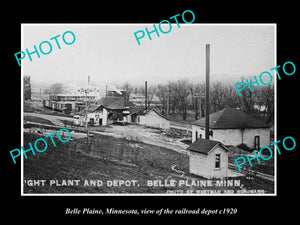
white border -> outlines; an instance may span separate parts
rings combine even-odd
[[[21,162],[21,196],[180,196],[178,197],[187,196],[277,196],[277,151],[274,151],[275,155],[274,160],[274,193],[266,194],[163,194],[165,193],[133,194],[130,193],[126,194],[96,194],[98,193],[80,194],[76,193],[72,194],[66,193],[62,194],[58,193],[49,193],[45,194],[33,193],[24,193],[24,186],[23,177],[24,179],[23,168],[24,156],[22,153]],[[190,24],[180,24],[180,26],[250,26],[274,26],[274,67],[277,66],[277,23],[228,23],[224,24],[216,23],[206,23],[202,24],[196,23]],[[38,24],[34,23],[21,23],[21,49],[24,49],[23,42],[23,27],[26,25],[33,25],[41,26],[39,25],[52,26],[64,26],[68,25],[85,26],[112,26],[116,25],[119,26],[130,25],[128,26],[137,25],[141,26],[144,25],[154,25],[150,23],[135,23],[123,24],[115,23],[111,24],[103,23],[104,24],[98,23],[93,24],[89,23],[68,23],[70,24],[42,23]],[[277,79],[275,79],[274,86],[274,142],[278,141],[277,140]],[[24,75],[23,64],[21,64],[21,146],[25,146],[23,144],[23,106],[23,79]]]

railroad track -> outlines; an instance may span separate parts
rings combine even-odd
[[[267,174],[253,170],[248,170],[250,169],[243,168],[241,172],[242,173],[246,175],[250,175],[259,177],[267,180],[275,182],[274,181],[274,176],[272,175]],[[228,163],[228,167],[231,169],[238,171],[235,164]]]

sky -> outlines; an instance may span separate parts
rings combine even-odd
[[[87,82],[87,76],[91,77],[92,83],[102,86],[107,84],[120,85],[126,82],[136,85],[142,85],[147,79],[148,83],[153,85],[186,78],[194,82],[204,81],[205,77],[205,45],[210,43],[210,69],[212,81],[232,82],[232,84],[239,82],[241,77],[247,77],[257,75],[264,71],[268,71],[275,66],[276,27],[272,24],[181,24],[179,29],[176,23],[172,24],[172,30],[167,34],[159,33],[161,37],[157,37],[156,33],[151,33],[152,41],[146,36],[140,40],[141,46],[137,42],[133,33],[141,30],[145,31],[145,27],[152,31],[154,22],[153,24],[22,24],[22,52],[27,48],[30,52],[34,50],[33,45],[39,46],[42,41],[49,41],[52,45],[52,52],[47,55],[40,54],[40,59],[33,53],[31,62],[27,55],[22,62],[22,74],[31,76],[32,82],[50,84],[54,83],[81,84]],[[67,45],[63,42],[61,36],[67,31],[72,31],[75,35],[76,39],[73,44]],[[50,38],[60,35],[58,40],[62,49],[58,49],[54,40],[50,41]],[[162,29],[167,30],[168,25]]]

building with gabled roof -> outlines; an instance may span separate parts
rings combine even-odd
[[[108,122],[108,110],[101,105],[89,105],[87,108],[79,112],[74,114],[73,118],[74,120],[74,124],[80,126],[85,126],[86,121],[89,125],[94,126],[106,126]]]
[[[163,129],[170,129],[170,120],[165,116],[159,112],[160,111],[154,108],[150,108],[152,109],[149,109],[139,113],[137,112],[136,124],[144,125],[150,127],[158,128]]]
[[[270,143],[270,128],[267,124],[262,121],[251,116],[239,110],[232,108],[227,107],[215,113],[209,115],[209,121],[210,139],[221,142],[226,145],[231,145],[236,146],[241,144],[245,144],[251,149],[258,149],[263,146],[268,146]],[[205,117],[192,122],[192,142],[195,142],[197,139],[205,137]]]
[[[189,172],[209,179],[214,178],[220,178],[227,177],[228,173],[228,157],[229,149],[224,145],[220,142],[212,140],[198,139],[187,148],[190,152],[189,157]]]

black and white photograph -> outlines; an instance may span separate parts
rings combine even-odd
[[[298,216],[297,197],[298,152],[296,143],[298,134],[297,81],[297,6],[290,2],[272,3],[264,2],[195,2],[194,6],[175,2],[139,2],[132,4],[128,2],[72,2],[39,2],[9,3],[3,8],[6,13],[2,13],[2,65],[4,69],[2,73],[2,170],[1,185],[3,189],[3,220],[13,222],[22,217],[22,222],[33,224],[47,222],[55,224],[90,223],[96,224],[133,223],[140,219],[143,223],[152,221],[156,223],[189,222],[216,224],[252,222],[270,224],[284,217],[291,221]]]
[[[277,25],[273,23],[238,23],[206,24],[192,23],[189,10],[184,21],[178,16],[178,23],[166,20],[162,23],[117,24],[88,24],[22,23],[21,28],[21,50],[16,56],[16,66],[20,65],[22,78],[21,91],[21,151],[11,151],[12,164],[19,158],[21,165],[21,195],[26,196],[63,195],[86,196],[136,195],[151,196],[271,196],[277,195],[276,160],[278,154],[273,143],[277,141],[276,128],[277,107],[276,102],[277,93],[276,82],[283,82],[277,80],[276,68]],[[286,73],[292,74],[294,63],[285,63]],[[286,140],[286,147],[291,148],[292,140]]]

